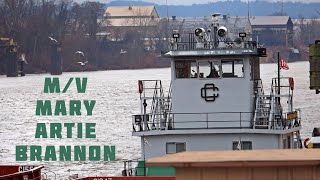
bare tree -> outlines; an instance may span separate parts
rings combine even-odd
[[[19,51],[26,54],[29,63],[25,70],[28,72],[39,72],[48,71],[50,64],[50,53],[48,36],[52,36],[62,43],[62,53],[64,70],[71,71],[81,70],[75,62],[77,58],[74,54],[75,51],[80,49],[85,52],[88,62],[87,69],[91,70],[100,69],[114,63],[116,68],[126,67],[124,68],[138,67],[146,64],[150,65],[153,63],[145,63],[148,59],[152,59],[151,52],[146,52],[144,48],[146,37],[150,40],[149,45],[154,45],[153,40],[157,33],[156,27],[157,21],[151,17],[147,18],[143,17],[144,12],[135,12],[137,17],[134,22],[138,24],[138,28],[132,28],[126,36],[128,41],[114,42],[107,38],[108,33],[105,33],[105,37],[97,39],[97,32],[107,32],[110,24],[106,19],[104,5],[98,2],[92,2],[76,3],[71,0],[0,0],[0,37],[10,37],[15,39],[19,46]],[[4,72],[6,67],[3,61],[4,52],[0,50],[0,73]],[[128,50],[127,54],[120,54],[120,49]],[[123,32],[120,31],[118,39],[123,39]],[[128,57],[132,63],[130,66],[126,64]],[[123,61],[118,61],[118,59],[123,59]],[[140,63],[136,62],[138,58]]]

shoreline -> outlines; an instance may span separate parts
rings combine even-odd
[[[80,71],[63,71],[63,73],[67,73],[88,72],[110,71],[115,71],[132,70],[144,70],[144,69],[148,70],[155,69],[159,69],[170,68],[170,66],[161,66],[159,67],[155,67],[139,68],[120,68],[104,69],[96,70]],[[31,74],[29,75],[46,74],[50,74],[50,72],[35,72],[31,73],[25,73],[26,75]],[[309,60],[298,60],[300,61],[296,61],[288,62],[289,63],[296,63],[308,61]],[[264,62],[260,64],[273,64],[277,62],[275,62]],[[0,76],[6,76],[6,74],[0,74]],[[19,77],[21,76],[16,76]]]

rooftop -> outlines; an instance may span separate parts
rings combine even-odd
[[[250,23],[252,26],[263,25],[286,25],[288,22],[290,18],[289,16],[250,16]],[[243,26],[244,26],[247,21],[248,17],[244,16],[228,16],[224,18],[222,15],[219,20],[220,20],[220,23],[225,24],[235,25],[239,24]],[[185,20],[185,24],[187,25],[189,24],[196,23],[211,22],[211,18],[209,17],[199,17],[193,18],[195,17],[177,17],[176,19],[179,21]]]
[[[112,6],[107,8],[106,13],[108,16],[109,17],[125,17],[142,16],[151,16],[156,7],[152,6]]]
[[[161,157],[151,158],[146,161],[147,166],[163,166],[186,167],[233,167],[272,166],[286,166],[309,165],[320,165],[320,150],[314,149],[287,149],[285,150],[253,150],[231,151],[210,151],[188,152],[184,152],[175,154],[167,155]]]
[[[109,25],[117,27],[131,27],[152,26],[156,26],[159,22],[159,17],[156,10],[154,6],[110,6],[112,7],[108,7],[105,14],[108,19],[108,21]]]
[[[286,25],[288,22],[290,18],[289,16],[254,16],[250,17],[251,26],[260,25]]]

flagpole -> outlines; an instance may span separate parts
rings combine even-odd
[[[280,95],[280,56],[280,52],[278,52],[278,95]],[[279,97],[279,103],[280,101],[280,96]]]

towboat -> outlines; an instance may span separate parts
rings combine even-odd
[[[278,149],[297,149],[302,148],[300,135],[301,125],[301,111],[293,107],[294,78],[290,77],[280,77],[280,58],[278,58],[278,76],[270,79],[270,87],[266,90],[260,77],[260,58],[266,57],[266,48],[262,48],[258,43],[252,40],[251,35],[252,30],[249,20],[243,18],[243,27],[234,27],[233,23],[221,24],[217,13],[212,15],[212,23],[207,27],[200,27],[187,34],[177,31],[173,31],[169,51],[162,53],[164,57],[171,59],[171,81],[170,86],[165,88],[161,80],[138,80],[141,112],[132,116],[132,135],[140,138],[142,151],[140,160],[126,161],[122,175],[127,176],[175,176],[175,169],[171,167],[145,167],[145,160],[151,158],[187,151],[239,150]]]

